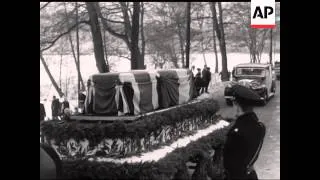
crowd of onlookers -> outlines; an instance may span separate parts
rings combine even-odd
[[[194,75],[194,81],[196,92],[196,96],[198,96],[204,93],[208,93],[208,87],[211,80],[211,76],[210,67],[207,67],[207,65],[204,65],[204,69],[203,67],[202,72],[200,68],[197,68],[195,72],[195,66],[194,67],[193,65],[191,69]]]
[[[55,97],[57,96],[53,96],[52,103],[51,101],[51,106],[52,120],[60,120],[65,117],[64,116],[68,115],[68,112],[70,112],[70,106],[69,102],[65,96],[63,102],[60,102],[58,98]],[[40,122],[45,120],[46,114],[45,108],[43,103],[40,102]]]
[[[82,92],[79,96],[79,107],[75,107],[73,112],[71,109],[70,104],[66,97],[63,97],[63,101],[61,103],[60,100],[55,96],[53,96],[51,104],[51,120],[65,120],[69,118],[71,114],[79,114],[81,110],[79,109],[83,109],[84,103],[86,97]],[[44,121],[45,119],[49,119],[48,114],[47,116],[46,110],[44,105],[45,104],[40,102],[40,122]]]

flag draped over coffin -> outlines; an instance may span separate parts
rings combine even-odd
[[[156,72],[150,72],[143,70],[137,70],[123,73],[107,73],[95,74],[90,77],[91,83],[90,87],[88,89],[88,95],[86,101],[86,114],[92,114],[111,115],[113,116],[125,114],[135,114],[135,115],[152,111],[159,107],[158,102],[158,96],[156,88],[157,86],[156,76],[157,76]]]
[[[133,70],[129,72],[113,73],[107,73],[95,74],[90,77],[91,83],[88,89],[88,94],[86,98],[85,109],[86,114],[95,114],[115,116],[124,114],[135,115],[150,112],[159,108],[165,108],[176,105],[185,103],[191,100],[193,93],[193,78],[191,70],[185,69],[173,69],[169,70],[159,70],[154,72],[143,70]]]
[[[158,82],[159,104],[160,108],[165,108],[176,105],[185,103],[191,100],[193,95],[194,84],[193,80],[192,71],[188,69],[171,69],[169,70],[158,70],[159,75]]]

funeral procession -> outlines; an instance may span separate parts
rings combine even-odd
[[[40,179],[134,179],[171,180],[184,179],[197,180],[280,179],[280,2],[266,1],[273,11],[268,14],[273,21],[262,19],[258,20],[253,11],[259,1],[239,2],[151,2],[40,2]]]

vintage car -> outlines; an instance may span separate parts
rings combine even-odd
[[[249,63],[245,64],[239,64],[233,68],[233,76],[232,81],[226,87],[224,93],[225,98],[228,105],[232,105],[232,103],[231,99],[233,98],[232,93],[231,87],[235,84],[238,84],[243,85],[253,90],[258,93],[261,97],[261,102],[265,105],[271,96],[272,97],[275,93],[276,87],[275,78],[275,74],[273,73],[271,64],[259,64]]]
[[[277,80],[280,80],[280,62],[278,61],[276,61],[274,65],[274,69]]]

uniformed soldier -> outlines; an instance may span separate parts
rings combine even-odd
[[[243,86],[239,85],[235,85],[233,88],[234,96],[233,103],[234,109],[236,112],[236,120],[233,126],[228,133],[226,142],[223,153],[225,170],[226,170],[226,176],[228,180],[233,179],[258,179],[257,175],[253,167],[254,164],[258,157],[263,141],[265,134],[265,128],[264,124],[260,122],[257,116],[253,111],[253,106],[260,100],[260,96],[253,91]]]

